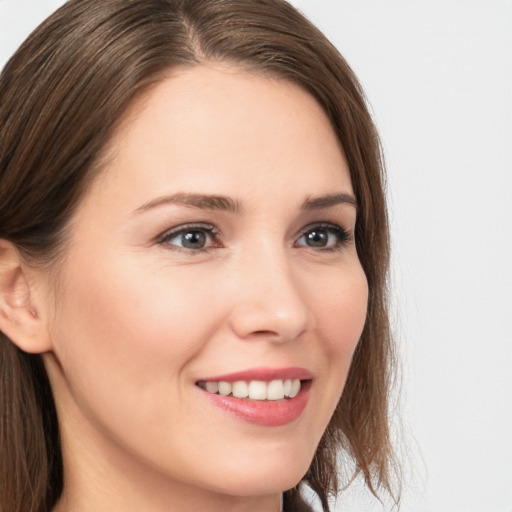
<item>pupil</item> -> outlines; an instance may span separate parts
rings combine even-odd
[[[328,234],[324,231],[312,231],[308,233],[307,237],[308,243],[310,246],[317,247],[323,247],[327,245],[328,239]]]
[[[190,231],[183,236],[183,246],[187,248],[197,249],[198,248],[203,248],[205,244],[206,240],[205,234],[200,231]]]

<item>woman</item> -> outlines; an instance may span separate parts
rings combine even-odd
[[[339,453],[364,479],[372,492],[389,487],[393,458],[389,435],[387,405],[392,354],[386,311],[388,235],[378,140],[359,85],[346,63],[320,32],[283,0],[218,0],[70,0],[31,35],[5,67],[0,80],[0,191],[1,467],[0,502],[2,511],[154,510],[247,511],[308,510],[297,485],[304,481],[318,494],[324,510],[329,510],[328,495],[337,492]]]

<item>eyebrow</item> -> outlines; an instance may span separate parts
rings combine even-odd
[[[243,208],[239,202],[225,196],[190,193],[177,193],[172,195],[159,197],[148,202],[135,210],[135,212],[146,211],[162,205],[173,204],[184,206],[190,206],[200,209],[225,211],[238,214],[242,212]]]
[[[219,195],[211,195],[192,193],[177,193],[170,195],[156,198],[144,204],[136,209],[134,213],[139,212],[143,212],[164,205],[172,204],[184,206],[188,206],[200,209],[224,211],[237,214],[241,214],[243,210],[241,203],[228,197]],[[354,195],[343,193],[307,198],[300,208],[304,211],[309,211],[328,208],[341,204],[347,204],[357,209],[357,202]]]
[[[339,193],[335,194],[317,197],[308,198],[302,205],[301,209],[307,211],[327,208],[341,204],[347,204],[357,209],[357,201],[354,195],[345,193]]]

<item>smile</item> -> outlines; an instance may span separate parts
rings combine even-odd
[[[313,374],[304,368],[291,367],[289,368],[256,368],[239,372],[209,377],[196,381],[196,387],[207,401],[217,409],[243,422],[264,427],[274,427],[283,426],[293,423],[301,417],[309,401],[310,390],[313,384]]]
[[[273,401],[295,398],[301,389],[301,383],[300,379],[288,379],[284,380],[276,379],[269,382],[258,380],[228,382],[224,381],[199,381],[197,384],[200,388],[210,393],[220,395],[225,397],[230,396],[241,399]]]

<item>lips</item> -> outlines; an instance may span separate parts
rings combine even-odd
[[[302,413],[307,404],[312,380],[312,373],[303,368],[292,367],[276,369],[260,368],[202,379],[196,382],[196,386],[203,392],[203,396],[212,404],[229,414],[243,421],[262,426],[280,426],[285,425],[297,419]]]

